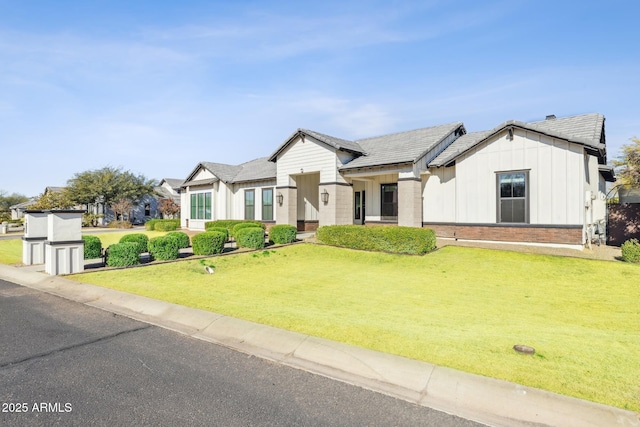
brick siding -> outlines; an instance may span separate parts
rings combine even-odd
[[[583,232],[581,227],[564,227],[539,225],[533,226],[529,225],[525,226],[486,225],[462,224],[443,224],[425,223],[422,227],[433,229],[438,237],[453,238],[465,240],[483,240],[513,242],[564,244],[579,245],[583,243]]]

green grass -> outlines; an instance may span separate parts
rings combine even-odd
[[[257,322],[505,380],[636,411],[640,408],[640,268],[636,265],[471,248],[448,247],[422,257],[370,253],[306,244],[265,251],[116,271],[108,271],[77,275],[73,279]],[[512,348],[515,343],[536,347],[535,357],[519,355]],[[215,275],[204,274],[204,264],[215,266]]]
[[[10,265],[22,263],[22,239],[11,239],[9,240],[0,240],[0,264],[6,264]],[[82,234],[94,235],[100,238],[103,248],[105,248],[112,244],[119,242],[120,238],[126,234],[135,233],[142,233],[148,235],[149,238],[165,235],[166,232],[139,230],[128,230],[130,231],[116,232],[100,232],[100,231],[85,233]]]
[[[12,239],[8,240],[0,240],[0,264],[6,264],[11,265],[23,262],[22,261],[22,239]]]

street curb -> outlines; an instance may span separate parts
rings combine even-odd
[[[176,331],[195,338],[225,346],[238,351],[335,379],[431,408],[489,425],[510,427],[553,426],[582,427],[623,426],[640,427],[640,414],[625,410],[490,378],[471,374],[393,355],[370,350],[243,320],[83,283],[0,264],[0,278],[107,311]]]

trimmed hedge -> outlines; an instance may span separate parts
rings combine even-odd
[[[148,245],[149,239],[147,235],[140,233],[131,233],[133,234],[128,234],[121,237],[119,243],[133,242],[138,245],[138,254],[148,252]]]
[[[212,255],[222,253],[225,241],[225,236],[223,233],[214,231],[209,231],[197,234],[192,237],[192,246],[194,255]]]
[[[146,230],[151,231],[153,231],[156,223],[160,220],[158,219],[152,219],[147,221],[146,221],[144,225]]]
[[[153,225],[155,231],[173,231],[180,228],[180,219],[161,219],[156,221]]]
[[[297,231],[297,227],[291,225],[285,224],[277,225],[270,228],[269,233],[269,240],[274,243],[279,244],[283,244],[290,243],[296,240]]]
[[[264,248],[265,244],[265,238],[264,229],[260,227],[243,227],[237,228],[238,226],[233,230],[236,234],[236,242],[238,247],[257,249]]]
[[[233,228],[237,225],[241,223],[248,223],[255,224],[255,226],[262,227],[264,230],[266,227],[262,222],[254,220],[217,220],[215,221],[210,221],[205,223],[205,230],[209,232],[211,228],[221,227],[227,229],[229,233],[229,237],[235,237],[233,232]]]
[[[230,236],[232,236],[237,239],[239,230],[241,230],[245,228],[261,228],[264,234],[266,227],[265,225],[261,223],[257,224],[254,222],[242,222],[237,224],[233,227],[233,230]]]
[[[164,235],[166,236],[161,236],[150,239],[148,244],[149,248],[149,252],[154,259],[163,260],[171,260],[179,258],[179,236]]]
[[[186,233],[178,231],[174,231],[166,234],[166,236],[171,236],[175,237],[178,241],[178,246],[180,249],[187,248],[190,246],[190,239],[188,235]]]
[[[354,225],[338,225],[334,226],[325,226],[318,228],[316,235],[319,241],[328,245],[371,251],[408,254],[424,254],[434,250],[436,246],[436,237],[434,231],[430,229],[396,226],[388,226],[370,227]]]
[[[221,227],[211,227],[206,230],[208,231],[214,231],[223,233],[225,236],[225,241],[229,241],[229,231],[227,228]]]
[[[100,258],[102,254],[102,243],[100,239],[96,236],[90,235],[83,235],[82,239],[84,242],[84,259],[93,259]]]
[[[133,227],[132,223],[128,221],[125,221],[116,220],[109,222],[110,223],[106,226],[109,228],[118,228],[129,229]]]
[[[624,242],[621,246],[622,255],[622,259],[627,262],[640,263],[640,243],[637,239],[633,238]]]
[[[136,265],[140,263],[140,260],[138,251],[139,247],[136,242],[126,242],[110,245],[107,250],[107,254],[106,265],[113,267],[119,267]]]

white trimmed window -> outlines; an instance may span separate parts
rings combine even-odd
[[[245,190],[244,195],[244,201],[245,213],[244,220],[255,220],[255,190]]]
[[[202,192],[200,193],[192,193],[190,196],[190,219],[211,219],[212,207],[212,192]]]
[[[503,172],[497,173],[497,198],[498,202],[497,211],[497,223],[529,223],[529,175],[528,171],[513,171],[511,172]]]
[[[262,189],[262,221],[273,221],[273,191],[272,187],[267,189]]]

